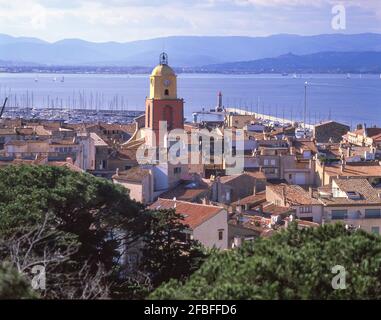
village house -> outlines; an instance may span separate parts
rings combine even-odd
[[[356,130],[348,132],[347,134],[343,135],[343,137],[344,141],[357,146],[363,146],[374,147],[377,149],[381,149],[381,128],[374,127],[368,128],[367,128],[365,124],[363,125],[359,125]]]
[[[138,166],[125,171],[121,171],[117,170],[115,175],[112,176],[113,182],[121,185],[130,191],[129,192],[130,198],[136,201],[140,202],[144,204],[148,204],[153,202],[154,188],[153,174],[151,169],[147,169]]]
[[[239,114],[231,113],[225,116],[225,127],[232,128],[242,129],[246,126],[250,125],[256,121],[255,115],[245,115]]]
[[[296,222],[299,229],[317,227],[320,225],[313,222],[295,219],[294,214],[295,210],[291,208],[277,206],[273,204],[268,204],[264,209],[265,214],[257,213],[239,213],[234,215],[230,218],[228,223],[229,229],[229,248],[235,248],[240,247],[245,241],[254,241],[261,237],[269,237],[273,235],[277,232],[283,229],[288,228],[291,222]]]
[[[266,179],[265,175],[261,172],[243,172],[245,173],[234,175],[223,176],[221,177],[219,176],[211,179],[211,195],[210,199],[211,201],[223,204],[229,204],[238,200],[254,194],[255,193],[264,190],[266,186]]]
[[[368,180],[372,185],[378,185],[381,181],[381,167],[378,161],[369,161],[351,162],[347,162],[344,157],[340,162],[329,162],[317,160],[316,163],[316,181],[318,186],[323,186],[332,184],[332,180],[337,177],[346,178],[364,178]]]
[[[207,248],[228,249],[228,219],[227,212],[224,208],[216,206],[192,203],[182,201],[165,199],[160,198],[148,208],[153,210],[170,209],[174,209],[179,214],[183,215],[185,224],[189,226],[189,228],[186,233],[186,238],[197,240]]]
[[[255,189],[253,193],[253,194],[238,200],[230,204],[233,212],[244,212],[250,210],[254,207],[259,205],[265,202],[266,200],[266,190],[261,191],[257,193]]]
[[[327,121],[315,125],[313,131],[313,137],[316,141],[318,143],[329,143],[327,142],[337,143],[341,141],[343,136],[349,131],[350,131],[350,127],[344,124],[339,123],[335,121]]]
[[[322,203],[313,197],[312,187],[308,192],[301,187],[297,185],[290,185],[282,183],[275,185],[267,185],[266,190],[266,200],[278,206],[286,207],[290,207],[295,209],[296,217],[301,220],[313,222],[318,223],[322,223],[323,217],[323,208]]]
[[[87,126],[86,129],[87,132],[95,133],[103,139],[107,141],[111,144],[113,143],[117,143],[121,144],[127,142],[131,138],[134,133],[136,129],[135,123],[127,124],[117,124],[100,123],[89,126]]]
[[[244,171],[262,171],[268,180],[286,180],[288,183],[302,185],[313,185],[315,182],[315,163],[313,157],[317,151],[313,141],[302,140],[298,141],[270,139],[256,140],[257,146],[254,150],[244,155]]]
[[[318,189],[318,199],[323,204],[324,208],[323,216],[326,223],[332,223],[340,221],[344,223],[373,233],[380,234],[381,226],[381,192],[372,186],[367,179],[361,178],[354,179],[349,178],[347,179],[333,179],[332,184]]]
[[[160,193],[160,198],[165,199],[172,199],[176,198],[177,200],[198,203],[204,203],[209,202],[210,194],[210,185],[207,180],[202,179],[198,175],[193,175],[191,179],[183,180],[177,185],[173,188],[161,194]]]

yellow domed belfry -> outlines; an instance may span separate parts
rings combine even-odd
[[[183,107],[184,103],[183,99],[178,99],[177,94],[177,77],[173,69],[168,64],[168,57],[166,53],[162,53],[160,56],[160,64],[154,68],[150,77],[150,94],[146,101],[145,127],[153,130],[158,138],[159,122],[162,121],[166,121],[168,130],[184,128],[184,112]]]

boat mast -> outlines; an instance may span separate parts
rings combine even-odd
[[[307,87],[308,83],[306,80],[305,85],[305,96],[304,103],[305,101],[304,106],[304,135],[306,138],[306,122],[307,106]]]

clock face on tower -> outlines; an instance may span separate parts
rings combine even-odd
[[[171,83],[170,80],[166,79],[164,81],[164,86],[168,87],[168,85],[169,87]]]

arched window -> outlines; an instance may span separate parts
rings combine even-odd
[[[168,105],[164,107],[163,112],[163,121],[165,121],[167,122],[167,126],[168,130],[172,130],[173,124],[173,110],[171,106]]]
[[[165,93],[164,91],[165,96],[169,96],[169,90],[167,89],[165,89]]]

